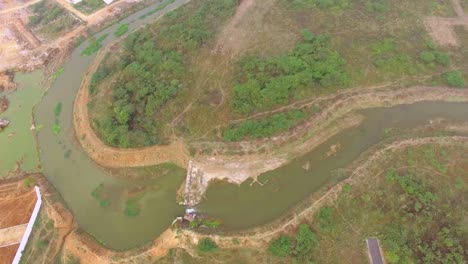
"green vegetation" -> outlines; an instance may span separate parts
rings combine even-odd
[[[461,72],[459,71],[450,71],[443,74],[444,79],[449,86],[452,87],[463,88],[465,85],[465,81]]]
[[[330,10],[343,10],[348,8],[352,5],[351,4],[350,0],[293,0],[292,2],[295,6],[299,7],[314,8],[316,7],[321,9]]]
[[[218,220],[204,220],[203,222],[202,220],[202,225],[203,225],[210,228],[216,228],[220,226],[221,224],[222,223]]]
[[[36,180],[34,178],[30,177],[27,178],[23,181],[23,185],[28,188],[32,187],[36,185]]]
[[[195,52],[213,35],[213,31],[219,26],[218,21],[232,14],[237,0],[225,0],[221,1],[207,0],[202,2],[190,4],[172,12],[159,22],[129,35],[121,45],[120,56],[116,58],[108,57],[94,74],[88,88],[92,96],[98,97],[102,89],[112,89],[111,96],[104,97],[107,102],[103,104],[96,103],[101,110],[95,112],[97,117],[93,119],[93,126],[106,144],[121,147],[138,147],[166,143],[164,124],[160,117],[166,104],[184,89],[187,73],[187,57]],[[104,80],[112,80],[112,87],[108,87]]]
[[[140,15],[140,19],[142,19],[146,17],[162,10],[168,6],[169,5],[175,2],[175,0],[166,0],[164,1],[154,9],[145,14],[141,16]]]
[[[105,3],[101,0],[82,0],[82,1],[75,5],[73,6],[77,9],[82,12],[86,14],[90,14],[105,6]]]
[[[388,9],[388,7],[387,0],[367,0],[365,4],[366,10],[370,12],[383,13],[385,13]]]
[[[272,241],[270,245],[268,250],[273,256],[280,257],[285,257],[291,254],[292,244],[292,243],[289,237],[287,236],[282,235]]]
[[[396,44],[394,40],[390,38],[385,38],[384,40],[370,44],[371,54],[374,60],[373,62],[376,67],[383,71],[393,75],[411,75],[417,73],[418,69],[418,66],[409,55],[401,52],[397,49]]]
[[[302,41],[296,45],[294,49],[286,55],[264,58],[248,56],[243,58],[239,63],[237,73],[237,84],[234,88],[233,107],[235,111],[245,114],[258,110],[270,109],[278,105],[288,103],[292,97],[297,97],[297,92],[300,88],[304,89],[319,86],[327,87],[344,85],[347,81],[347,77],[344,71],[344,60],[337,52],[332,50],[330,46],[330,39],[323,35],[315,36],[308,31],[304,31]]]
[[[59,119],[62,109],[62,103],[59,103],[55,106],[54,111],[54,124],[52,130],[55,136],[59,134],[61,129],[60,125],[60,121]]]
[[[266,118],[258,120],[248,120],[243,122],[236,126],[229,128],[224,131],[224,139],[228,141],[238,141],[242,140],[249,139],[263,138],[270,137],[281,132],[285,132],[296,125],[306,117],[306,115],[303,111],[299,110],[293,110],[288,112],[275,114]]]
[[[272,241],[269,247],[269,251],[271,255],[278,257],[291,257],[298,263],[309,263],[312,259],[312,253],[319,243],[315,233],[313,232],[307,224],[301,224],[297,232],[294,243],[292,243],[289,237],[282,235]]]
[[[108,144],[121,147],[127,147],[133,145],[139,146],[161,144],[163,139],[153,136],[159,133],[160,125],[154,117],[157,112],[164,104],[178,93],[182,87],[180,80],[185,70],[182,53],[176,51],[161,49],[157,47],[153,38],[148,31],[139,31],[130,35],[124,42],[124,54],[118,69],[119,75],[113,85],[113,101],[112,110],[105,119],[96,122],[96,127],[100,130],[104,140]],[[93,92],[95,84],[112,72],[106,68],[102,68],[94,74],[90,87]]]
[[[97,200],[99,204],[100,207],[105,208],[109,206],[110,206],[111,202],[103,197],[104,186],[103,184],[99,184],[91,193],[91,196]]]
[[[84,49],[81,53],[82,56],[89,56],[98,51],[102,46],[102,42],[107,38],[108,34],[104,34],[104,35],[95,40],[90,43],[88,47]]]
[[[64,71],[64,69],[65,68],[61,67],[55,71],[51,76],[50,79],[51,81],[55,81]]]
[[[193,13],[189,14],[183,9],[178,9],[171,13],[167,14],[167,18],[161,21],[160,30],[160,39],[164,46],[174,48],[180,51],[193,52],[197,50],[211,38],[212,38],[215,30],[219,25],[218,23],[233,14],[234,10],[238,3],[238,0],[205,0]]]
[[[141,210],[139,207],[138,200],[136,199],[130,199],[125,203],[125,207],[124,211],[125,215],[132,217],[138,216]]]
[[[206,252],[204,253],[212,252],[218,249],[218,247],[216,243],[212,240],[209,238],[204,238],[200,240],[197,246],[197,249],[201,252]]]
[[[39,240],[36,244],[36,245],[39,249],[43,249],[47,247],[49,243],[49,241],[47,240]]]
[[[69,31],[76,25],[79,23],[75,18],[59,5],[56,2],[48,0],[38,2],[31,7],[32,14],[29,19],[28,26],[33,29],[38,28],[37,32],[46,35],[47,37],[54,38],[59,36],[63,33]]]
[[[119,37],[123,35],[128,31],[129,27],[128,26],[130,25],[126,24],[121,24],[114,33],[115,36]]]

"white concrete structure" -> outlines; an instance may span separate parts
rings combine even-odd
[[[32,229],[38,215],[42,202],[42,200],[40,190],[36,185],[35,188],[37,199],[35,206],[23,236],[18,249],[14,258],[12,264],[18,264],[20,261],[21,257],[29,238],[32,231]]]

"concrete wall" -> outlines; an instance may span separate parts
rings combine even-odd
[[[42,203],[42,199],[41,195],[40,190],[36,185],[35,188],[37,199],[35,206],[30,219],[26,228],[26,230],[23,236],[16,254],[12,263],[14,264],[18,264],[20,261],[21,257],[32,231],[32,229],[36,220]]]

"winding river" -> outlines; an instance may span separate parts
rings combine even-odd
[[[72,119],[73,101],[85,73],[95,56],[84,57],[79,54],[89,43],[85,42],[78,47],[64,65],[64,72],[54,82],[34,112],[36,124],[45,126],[38,133],[38,142],[43,173],[61,194],[68,207],[72,211],[79,226],[107,246],[117,249],[126,249],[139,246],[153,239],[170,226],[175,217],[183,214],[184,208],[176,203],[176,191],[183,181],[186,172],[182,169],[171,169],[169,173],[142,180],[121,180],[107,174],[103,169],[90,160],[82,150],[74,135]],[[455,121],[468,121],[468,103],[421,102],[416,104],[366,110],[361,113],[367,118],[360,126],[343,131],[309,153],[276,170],[261,175],[259,179],[264,185],[245,183],[240,186],[224,183],[213,184],[208,190],[206,199],[199,205],[198,209],[221,220],[225,229],[234,230],[249,228],[270,222],[288,211],[311,193],[333,181],[333,172],[348,165],[369,147],[386,137],[386,131],[391,128],[395,131],[413,128],[428,123],[430,119],[439,118]],[[110,43],[114,38],[113,33],[121,23],[129,23],[131,30],[151,21],[161,15],[165,10],[153,14],[140,20],[140,16],[155,8],[159,4],[155,4],[126,18],[120,22],[96,34],[96,38],[105,34],[109,34],[103,45]],[[150,187],[141,200],[141,214],[131,218],[123,213],[129,190]],[[91,193],[101,184],[105,187],[102,191],[111,205],[103,207]],[[338,144],[340,148],[335,155],[327,156],[330,146]],[[63,110],[56,118],[54,110],[60,102]],[[60,133],[54,134],[52,128],[56,122],[60,125]],[[165,9],[181,5],[184,1],[176,1]],[[41,76],[31,75],[39,82]]]

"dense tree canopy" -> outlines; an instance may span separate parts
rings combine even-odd
[[[315,36],[308,32],[304,32],[302,41],[296,45],[294,49],[286,55],[264,58],[248,56],[242,59],[239,64],[237,72],[238,80],[238,84],[234,88],[233,108],[240,113],[249,113],[256,110],[269,109],[277,105],[287,103],[290,98],[295,95],[295,92],[301,87],[323,86],[323,87],[343,85],[347,79],[344,69],[344,59],[335,51],[330,48],[330,41],[328,37],[323,35]]]

